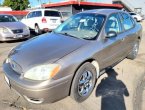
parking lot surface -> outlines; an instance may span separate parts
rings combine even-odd
[[[143,37],[141,42],[139,54],[135,60],[131,60],[127,59],[124,60],[116,66],[115,66],[113,70],[108,71],[109,75],[105,74],[101,76],[98,80],[95,88],[93,92],[89,98],[85,101],[82,103],[78,103],[73,100],[69,97],[66,98],[55,103],[49,104],[36,105],[34,104],[29,103],[17,94],[14,90],[9,88],[4,80],[4,75],[2,71],[2,63],[5,58],[6,58],[8,53],[11,49],[13,47],[24,41],[12,42],[4,43],[0,43],[0,109],[3,110],[145,110],[145,36],[145,31],[143,31]],[[145,29],[145,22],[141,23]]]

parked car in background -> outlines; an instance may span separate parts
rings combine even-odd
[[[141,24],[137,23],[129,14],[120,10],[110,9],[99,9],[97,10],[91,10],[82,12],[73,16],[67,20],[51,33],[44,34],[38,37],[36,37],[17,46],[9,53],[8,58],[4,61],[3,65],[3,69],[5,73],[5,79],[8,85],[19,93],[28,101],[32,103],[41,104],[39,103],[53,102],[57,101],[69,95],[78,102],[81,102],[87,99],[92,92],[95,86],[96,80],[100,75],[104,73],[107,69],[112,68],[121,61],[126,58],[135,59],[138,53],[139,47],[140,42],[142,37],[142,29]]]
[[[0,14],[0,41],[8,41],[22,39],[29,38],[30,36],[30,31],[28,27],[24,24],[21,22],[17,20],[17,18],[11,15],[5,14]]]
[[[129,12],[130,15],[138,22],[142,21],[143,19],[143,17],[141,15],[134,12]]]
[[[39,34],[44,31],[45,32],[54,30],[57,26],[61,24],[61,16],[60,12],[56,11],[58,10],[48,9],[38,9],[31,11],[27,14],[28,15],[21,20],[21,21],[28,26],[29,26],[29,28],[33,30],[38,34]]]

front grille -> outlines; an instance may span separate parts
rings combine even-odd
[[[12,69],[19,74],[23,73],[22,72],[22,70],[21,66],[11,59],[9,61]]]
[[[13,30],[11,31],[15,34],[19,33],[23,33],[23,29],[16,29],[18,30]]]

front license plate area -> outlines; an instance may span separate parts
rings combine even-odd
[[[22,38],[24,36],[22,35],[16,35],[16,38]]]

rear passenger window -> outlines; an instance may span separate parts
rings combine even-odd
[[[27,18],[40,17],[42,16],[42,12],[40,11],[36,11],[29,13],[27,17]]]
[[[51,11],[47,10],[44,12],[44,16],[59,17],[61,17],[59,12],[55,11]]]
[[[42,12],[40,11],[36,11],[35,13],[35,17],[41,17],[42,16]]]
[[[125,13],[121,13],[122,17],[122,21],[121,19],[124,29],[126,30],[130,30],[129,29],[133,28],[134,25],[132,19],[131,21],[131,17],[127,14]]]

